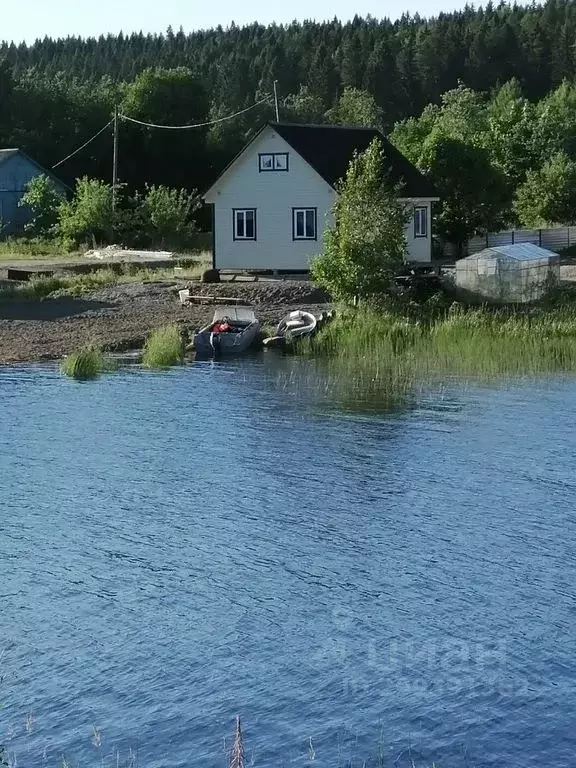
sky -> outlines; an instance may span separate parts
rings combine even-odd
[[[279,23],[313,18],[319,21],[336,17],[346,21],[355,15],[397,18],[405,11],[426,16],[461,8],[466,4],[464,0],[316,0],[313,4],[306,0],[296,0],[278,5],[267,0],[247,0],[243,3],[225,0],[101,0],[6,0],[2,9],[0,29],[0,40],[33,42],[37,37],[96,36],[101,34],[140,31],[161,33],[170,25],[177,31],[181,25],[186,32],[221,25],[226,28],[233,20],[238,26],[255,21],[265,24],[275,21]]]

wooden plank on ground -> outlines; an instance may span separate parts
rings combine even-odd
[[[246,300],[239,297],[232,297],[208,295],[190,295],[187,299],[188,303],[200,304],[207,303],[230,304],[246,304]]]

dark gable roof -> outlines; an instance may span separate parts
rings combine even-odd
[[[376,129],[325,125],[291,124],[270,122],[269,125],[300,155],[308,162],[327,183],[334,187],[346,174],[350,162],[355,151],[360,153],[366,150],[375,137],[382,142],[390,180],[401,185],[403,195],[407,197],[438,197],[438,193],[431,182]]]

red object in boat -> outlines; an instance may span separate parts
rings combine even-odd
[[[228,332],[232,331],[232,327],[229,323],[225,322],[216,322],[212,328],[212,332],[217,333]]]

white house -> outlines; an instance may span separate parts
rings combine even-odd
[[[402,185],[402,198],[410,208],[410,218],[407,225],[408,262],[430,262],[432,253],[431,224],[431,203],[439,198],[431,183],[377,130],[365,128],[275,123],[267,123],[228,166],[204,195],[204,201],[212,206],[213,266],[218,269],[245,270],[255,269],[297,271],[308,270],[311,258],[321,251],[323,231],[331,221],[331,211],[336,195],[335,187],[344,176],[355,151],[362,153],[377,136],[383,144],[390,179]]]

